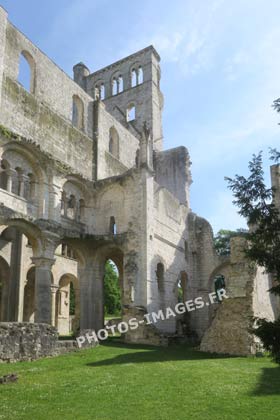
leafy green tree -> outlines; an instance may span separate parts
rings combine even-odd
[[[230,254],[230,239],[233,237],[239,236],[243,236],[246,234],[247,230],[241,228],[235,231],[222,229],[218,231],[214,238],[214,246],[218,255],[225,256],[231,255]]]
[[[266,187],[264,179],[262,152],[254,156],[249,163],[249,170],[250,174],[247,178],[236,174],[234,178],[226,178],[229,187],[233,193],[234,199],[233,203],[239,208],[239,214],[246,218],[251,229],[246,235],[249,245],[245,252],[248,258],[252,261],[265,268],[273,277],[275,285],[269,290],[276,295],[280,295],[280,217],[279,212],[273,201],[274,189]],[[254,332],[263,342],[265,348],[270,351],[275,360],[280,364],[280,319],[274,322],[269,322],[263,319],[257,321],[257,327]],[[278,162],[280,155],[275,149],[270,150],[271,158],[274,162]]]
[[[113,263],[108,259],[105,266],[104,289],[104,296],[105,314],[110,315],[119,316],[121,312],[121,293],[120,288],[118,282],[118,275],[115,267]]]

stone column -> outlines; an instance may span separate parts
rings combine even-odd
[[[62,197],[61,191],[61,187],[53,183],[50,189],[49,198],[49,218],[53,220],[60,221],[61,212],[62,204],[61,195]]]
[[[51,325],[55,327],[56,325],[56,297],[57,291],[59,287],[60,286],[55,285],[51,285],[50,287],[51,291]]]
[[[79,268],[80,290],[80,326],[81,330],[86,329],[93,329],[97,330],[104,327],[104,300],[103,296],[104,276],[104,265],[94,260],[88,260],[84,267]]]
[[[9,287],[8,310],[8,321],[18,321],[19,311],[19,298],[20,286],[21,268],[22,246],[22,234],[15,229],[13,229],[13,237],[11,247],[10,272]]]
[[[51,287],[51,281],[52,277],[51,268],[55,261],[54,259],[42,257],[33,257],[32,260],[35,266],[35,323],[44,323],[51,324],[52,318],[52,310]]]
[[[12,170],[8,170],[6,171],[7,177],[7,191],[11,193],[12,191],[12,184],[13,172]]]
[[[19,177],[19,195],[20,197],[24,197],[25,181],[27,177],[22,174]]]

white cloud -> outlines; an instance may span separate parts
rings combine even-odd
[[[208,2],[201,7],[201,4],[196,2],[180,2],[179,14],[175,20],[170,19],[168,13],[163,18],[163,22],[159,25],[146,26],[144,22],[139,22],[139,28],[144,24],[145,30],[145,35],[131,40],[122,52],[122,55],[127,55],[147,45],[153,44],[160,54],[164,62],[176,62],[184,76],[195,74],[211,65],[215,52],[215,46],[218,41],[218,37],[213,35],[219,32],[215,23],[216,14],[219,8],[224,4],[224,0],[213,0]]]

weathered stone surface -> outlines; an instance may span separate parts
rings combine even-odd
[[[231,341],[226,335],[230,328],[224,329],[222,336],[218,330],[224,325],[220,313],[226,308],[226,320],[232,316],[234,330],[239,330],[240,353],[247,352],[249,346],[244,327],[246,316],[253,313],[273,319],[277,314],[279,303],[269,298],[261,284],[269,285],[270,279],[255,271],[245,262],[239,241],[233,243],[231,258],[221,258],[214,252],[212,228],[208,222],[191,211],[189,190],[191,179],[189,154],[185,146],[163,151],[162,117],[163,97],[160,88],[160,58],[152,45],[93,73],[81,62],[74,67],[74,81],[66,74],[36,46],[10,23],[4,10],[0,5],[0,279],[0,321],[10,321],[11,336],[4,327],[0,330],[1,356],[4,360],[41,357],[55,352],[55,330],[40,324],[47,321],[63,335],[78,331],[97,331],[104,327],[104,265],[109,258],[117,265],[122,299],[123,321],[135,316],[141,322],[145,313],[176,306],[180,284],[185,302],[200,297],[207,301],[209,293],[214,291],[214,277],[223,273],[231,302],[221,306],[215,317],[212,306],[206,306],[189,314],[188,329],[199,341],[210,327],[208,339],[202,338],[212,350],[216,338],[218,350],[229,349]],[[166,338],[187,335],[174,317],[147,326],[143,324],[125,335],[125,341],[160,345],[166,343]],[[18,80],[20,57],[22,53],[30,68],[30,86],[25,89]],[[58,352],[75,348],[74,341],[58,345]],[[279,167],[272,170],[273,183],[279,188]],[[75,295],[75,314],[70,310],[71,293]],[[135,107],[135,119],[127,118]],[[247,303],[239,306],[243,298],[249,299]],[[235,302],[240,311],[239,318],[235,310]]]
[[[250,315],[253,315],[251,302],[245,297],[241,298],[229,299],[218,305],[216,309],[216,313],[211,325],[203,337],[200,347],[202,351],[214,353],[221,353],[225,354],[246,356],[251,354],[255,354],[256,350],[256,345],[254,337],[250,330],[253,324]]]
[[[10,362],[30,360],[34,360],[43,357],[57,355],[57,343],[58,335],[56,329],[46,324],[6,322],[0,322],[0,360]]]

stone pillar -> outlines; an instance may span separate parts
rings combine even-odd
[[[14,229],[12,242],[11,247],[10,273],[9,289],[8,308],[8,321],[18,321],[19,311],[19,297],[20,289],[21,267],[22,245],[22,234]]]
[[[104,264],[94,260],[87,261],[85,266],[79,269],[80,289],[80,329],[93,329],[97,330],[103,328],[104,322]]]
[[[51,268],[55,261],[54,259],[42,257],[33,257],[32,260],[35,266],[35,323],[44,323],[51,324],[52,318],[52,310],[51,287],[51,281],[52,277]]]
[[[50,189],[49,198],[49,218],[53,220],[60,221],[61,211],[62,206],[61,195],[61,187],[57,185],[53,184]]]
[[[11,193],[12,191],[12,184],[13,172],[12,170],[8,170],[6,171],[7,177],[7,191]]]
[[[25,195],[25,184],[28,179],[28,177],[27,177],[23,174],[22,173],[19,177],[19,196],[22,197],[26,198]]]
[[[50,287],[51,291],[51,325],[55,327],[56,325],[56,297],[57,291],[59,287],[60,286],[55,285],[51,285]]]

